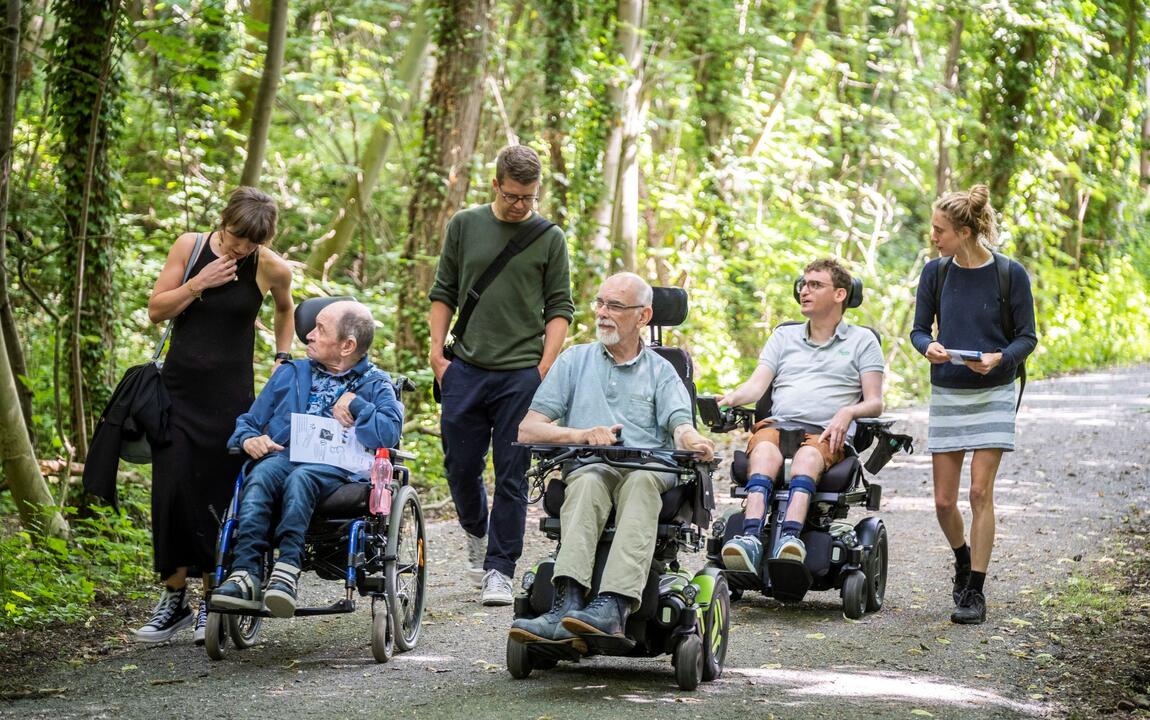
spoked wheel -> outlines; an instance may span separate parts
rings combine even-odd
[[[506,655],[507,668],[512,677],[519,679],[527,678],[531,673],[534,667],[525,644],[509,637],[507,642]]]
[[[426,544],[424,518],[417,494],[411,486],[404,486],[399,491],[393,504],[388,530],[388,553],[396,557],[385,564],[386,591],[391,606],[392,622],[396,645],[401,652],[414,649],[419,638],[425,602],[426,564],[425,552]]]
[[[716,580],[710,605],[704,615],[703,640],[703,658],[702,679],[709,682],[718,679],[722,673],[728,641],[730,595],[725,577],[721,573]]]
[[[247,649],[256,644],[262,624],[262,618],[253,616],[235,615],[226,615],[228,634],[237,649]]]
[[[697,633],[683,637],[676,647],[673,656],[676,681],[681,689],[689,691],[696,689],[702,676],[704,664],[702,643]]]
[[[866,578],[866,611],[875,612],[881,609],[884,601],[887,578],[888,558],[888,541],[885,526],[880,525],[870,553]]]
[[[209,612],[205,629],[205,649],[210,659],[217,661],[223,659],[228,641],[228,629],[225,616],[218,613]]]
[[[393,656],[395,641],[391,620],[391,613],[387,603],[382,599],[372,598],[372,640],[371,644],[373,656],[377,663],[385,663]]]
[[[862,617],[865,611],[866,605],[865,587],[866,581],[865,575],[862,571],[856,570],[849,573],[843,580],[842,591],[843,614],[850,619],[858,619]]]

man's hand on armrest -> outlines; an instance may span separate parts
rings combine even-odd
[[[623,426],[619,424],[610,427],[600,426],[587,429],[569,428],[555,425],[553,421],[542,413],[530,409],[519,427],[518,440],[522,443],[583,444],[594,445],[612,445],[616,440],[616,435]]]
[[[242,446],[245,452],[253,459],[259,459],[272,452],[285,450],[285,447],[274,442],[267,434],[249,438],[243,441]]]
[[[704,437],[689,425],[684,424],[676,428],[674,432],[675,444],[678,449],[701,453],[704,460],[711,460],[714,456],[714,445],[712,441]]]

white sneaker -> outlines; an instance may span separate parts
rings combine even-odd
[[[480,602],[485,606],[505,606],[513,603],[513,591],[511,579],[497,570],[489,570],[484,576]]]
[[[476,537],[465,531],[469,567],[467,573],[469,579],[477,589],[483,586],[485,577],[484,565],[487,549],[487,542],[486,537]]]

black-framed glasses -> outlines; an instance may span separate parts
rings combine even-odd
[[[597,312],[604,308],[610,313],[615,314],[620,313],[626,310],[642,308],[646,306],[640,304],[634,305],[628,305],[614,301],[605,301],[599,298],[595,298],[591,303],[592,310]]]
[[[538,195],[518,195],[504,192],[500,189],[499,193],[503,200],[510,205],[515,205],[521,202],[528,206],[534,205],[534,204],[538,199]]]
[[[809,288],[812,292],[820,290],[827,287],[832,287],[831,283],[821,282],[823,281],[801,279],[796,284],[797,288],[800,292],[805,288]]]

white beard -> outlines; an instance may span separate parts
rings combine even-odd
[[[608,329],[598,325],[596,327],[597,335],[597,339],[603,344],[607,346],[612,346],[617,345],[620,341],[620,336],[617,328],[612,328]]]

